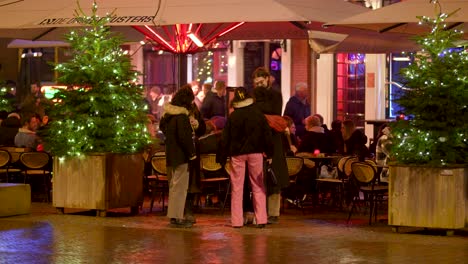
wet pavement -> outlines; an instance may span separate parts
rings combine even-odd
[[[28,215],[0,218],[0,263],[342,263],[468,263],[468,229],[456,230],[454,236],[446,237],[444,230],[428,230],[413,228],[401,228],[400,233],[392,233],[391,227],[387,226],[384,219],[369,227],[367,223],[367,217],[363,214],[353,215],[352,223],[346,224],[347,213],[321,208],[308,210],[305,214],[295,209],[287,209],[280,218],[280,224],[270,225],[263,229],[248,227],[237,229],[231,228],[229,224],[229,212],[223,216],[216,209],[203,209],[197,216],[197,222],[192,229],[175,229],[170,227],[162,211],[148,213],[148,206],[136,216],[131,216],[128,209],[114,210],[108,213],[108,217],[95,217],[91,211],[66,211],[65,215],[58,214],[50,204],[40,203],[33,203],[32,214]]]

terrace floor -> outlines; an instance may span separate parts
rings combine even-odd
[[[468,229],[456,230],[453,236],[446,236],[444,230],[429,230],[405,227],[401,228],[399,233],[393,233],[391,227],[386,224],[385,215],[380,215],[378,222],[369,227],[365,213],[354,214],[351,223],[346,223],[347,213],[327,208],[309,208],[304,215],[300,210],[291,208],[284,211],[279,224],[269,225],[262,230],[249,225],[238,230],[230,227],[229,210],[223,216],[218,209],[203,209],[197,215],[197,223],[190,229],[171,228],[160,207],[155,208],[156,212],[148,213],[149,204],[146,200],[143,210],[137,215],[129,215],[129,209],[119,209],[110,211],[106,217],[96,217],[93,211],[66,210],[64,215],[58,214],[52,204],[40,203],[32,203],[32,214],[0,218],[0,263],[343,263],[468,263]]]

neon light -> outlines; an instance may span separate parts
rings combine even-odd
[[[165,45],[170,49],[174,51],[175,53],[176,49],[174,47],[165,40],[158,34],[152,29],[149,26],[145,25],[144,27],[148,30],[157,38]]]
[[[203,24],[176,24],[173,26],[161,26],[160,29],[163,30],[170,39],[168,40],[164,39],[162,35],[158,34],[154,29],[147,25],[143,26],[131,26],[136,30],[143,34],[149,39],[156,42],[162,46],[164,50],[167,50],[174,53],[190,53],[195,52],[205,45],[212,42],[217,38],[226,34],[246,23],[244,22],[239,22],[237,23],[233,23],[217,35],[215,32],[222,26],[220,25],[211,30],[208,34],[204,33],[205,37],[199,34],[202,32],[200,30]],[[211,36],[213,32],[215,36]],[[204,38],[210,38],[207,40]]]
[[[218,35],[218,37],[220,37],[237,28],[246,23],[244,22],[240,22],[227,29]]]
[[[203,43],[194,33],[188,32],[187,35],[198,47],[203,47],[204,45]]]

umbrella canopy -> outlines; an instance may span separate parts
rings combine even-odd
[[[131,42],[141,40],[148,36],[161,42],[167,41],[170,45],[164,45],[167,50],[174,50],[175,42],[180,43],[185,41],[187,34],[179,29],[192,28],[206,43],[223,33],[225,40],[248,39],[308,39],[307,28],[303,24],[310,20],[325,21],[338,16],[351,15],[367,11],[364,7],[339,0],[271,0],[190,0],[141,0],[137,1],[119,0],[96,1],[98,6],[97,12],[100,17],[112,12],[115,16],[109,24],[112,31],[123,33],[124,38]],[[65,40],[64,35],[78,25],[74,17],[74,13],[77,8],[76,0],[44,0],[40,1],[32,0],[2,0],[0,6],[0,37],[47,41]],[[85,14],[91,14],[92,0],[82,0],[79,5]],[[227,34],[224,33],[239,21],[246,23]],[[180,50],[192,52],[197,49],[193,48],[185,48]],[[153,32],[165,40],[159,41],[159,37],[155,37]],[[233,31],[240,33],[232,35]]]
[[[282,39],[309,39],[312,48],[319,53],[348,52],[375,53],[382,53],[408,51],[414,51],[419,49],[419,46],[405,34],[390,33],[388,34],[380,34],[376,32],[351,28],[337,27],[333,27],[326,29],[322,29],[322,23],[316,22],[305,23],[303,22],[247,22],[235,29],[219,36],[222,31],[228,29],[234,23],[218,23],[202,24],[199,32],[196,32],[204,44],[211,39],[218,41],[239,40],[259,40]],[[64,40],[64,34],[68,32],[71,28],[57,28],[38,38],[36,29],[18,30],[22,34],[24,39],[33,39],[35,36],[37,41],[20,41],[16,40],[8,45],[12,48],[21,48],[51,46],[67,46],[66,42],[52,42],[50,41]],[[177,39],[175,25],[169,25],[157,27],[149,26],[148,28],[173,45]],[[133,27],[121,27],[115,26],[110,28],[115,32],[120,32],[129,41],[133,42],[145,40],[145,35]],[[153,34],[143,26],[138,26],[150,36]],[[160,45],[159,48],[166,50],[172,50]],[[200,24],[194,24],[193,27],[197,28]],[[161,41],[152,44],[159,45]]]
[[[98,6],[98,14],[102,16],[115,10],[116,17],[111,21],[110,25],[164,25],[190,23],[206,23],[250,21],[307,21],[311,20],[324,22],[336,17],[342,17],[356,14],[366,11],[364,7],[338,0],[252,0],[144,0],[133,1],[123,0],[102,0],[97,2]],[[77,8],[76,0],[63,0],[59,1],[53,0],[5,0],[0,2],[0,28],[24,28],[47,27],[71,27],[75,22],[74,13]],[[83,11],[89,14],[93,4],[92,0],[83,0],[79,2]]]
[[[321,48],[317,52],[390,52],[416,49],[414,43],[401,34],[386,35],[382,36],[373,32],[339,27],[323,29],[321,22],[308,22],[312,21],[328,21],[333,18],[353,15],[368,11],[364,7],[339,0],[252,0],[193,0],[189,1],[181,0],[141,0],[132,2],[127,0],[98,1],[98,13],[102,16],[115,10],[115,17],[110,24],[113,31],[122,33],[127,41],[140,41],[147,36],[154,37],[153,31],[173,46],[184,33],[176,35],[178,24],[185,28],[192,23],[192,30],[206,43],[211,40],[253,40],[276,39],[310,39]],[[7,0],[0,8],[0,37],[47,41],[64,40],[64,35],[78,25],[74,23],[73,12],[77,9],[76,0],[44,0],[40,1],[28,0]],[[329,35],[308,34],[311,30],[332,33],[346,34],[345,38],[337,44],[336,38]],[[90,14],[92,0],[79,2],[85,14]],[[247,22],[227,33],[224,33],[239,21]],[[187,50],[193,52],[197,50],[192,44]],[[173,50],[166,46],[165,50]]]
[[[294,39],[309,39],[312,48],[318,53],[350,52],[373,53],[383,53],[407,51],[414,51],[420,48],[407,34],[392,33],[383,35],[373,31],[356,29],[355,28],[335,27],[324,29],[321,22],[296,23],[274,22],[258,22],[256,23],[248,23],[218,38],[218,40],[245,40],[268,39],[272,36],[277,36],[275,39],[289,38]],[[288,30],[289,37],[281,37],[281,32]]]
[[[431,28],[427,26],[418,24],[419,20],[417,16],[435,17],[440,11],[448,14],[459,10],[446,20],[448,28],[455,28],[463,30],[465,33],[464,38],[468,40],[468,1],[464,0],[438,0],[440,6],[427,0],[410,0],[391,5],[364,13],[359,14],[340,20],[339,19],[328,22],[323,26],[329,26],[336,25],[371,30],[382,33],[387,32],[395,32],[416,35],[426,34]]]

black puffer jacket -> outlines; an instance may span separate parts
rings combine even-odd
[[[257,106],[263,114],[276,115],[281,115],[282,109],[282,96],[281,92],[272,89],[268,89],[263,87],[256,87],[254,91],[255,102]]]
[[[234,106],[235,110],[231,114],[228,119],[222,135],[222,153],[219,155],[223,155],[222,159],[229,156],[235,156],[244,154],[261,153],[265,153],[270,159],[273,154],[273,146],[271,130],[263,114],[253,103],[253,99],[249,98],[235,104]]]
[[[166,163],[168,167],[176,167],[181,164],[188,163],[190,159],[195,156],[195,148],[192,136],[192,129],[188,115],[190,114],[186,108],[170,104],[166,104],[164,107],[165,112],[160,122],[160,130],[164,133],[166,140],[165,139],[166,149]]]

